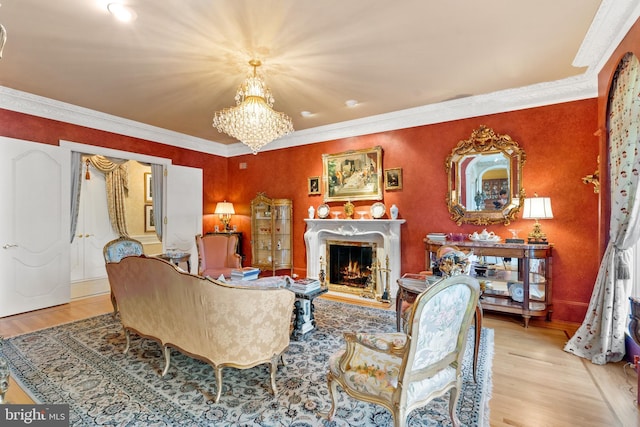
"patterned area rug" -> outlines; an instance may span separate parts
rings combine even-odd
[[[18,381],[37,403],[70,403],[71,426],[112,425],[175,426],[393,426],[392,416],[382,407],[357,401],[341,392],[336,415],[331,423],[317,415],[318,410],[327,411],[330,405],[326,380],[328,356],[344,345],[342,331],[378,331],[393,332],[395,328],[395,312],[320,299],[315,301],[318,329],[309,333],[305,341],[292,341],[285,355],[286,366],[279,368],[277,375],[278,396],[273,397],[270,392],[268,368],[264,366],[243,370],[228,368],[223,369],[223,391],[219,403],[212,403],[216,388],[214,371],[209,365],[173,351],[171,367],[165,378],[160,378],[163,362],[160,346],[153,341],[133,336],[132,345],[128,355],[121,354],[126,342],[120,324],[108,314],[16,337],[6,340],[4,350],[12,369],[12,380]],[[488,425],[488,403],[491,392],[491,366],[493,355],[493,330],[483,328],[477,383],[472,380],[472,334],[468,342],[464,363],[464,384],[458,408],[460,420],[466,426]],[[449,426],[448,400],[446,396],[410,413],[408,426]]]

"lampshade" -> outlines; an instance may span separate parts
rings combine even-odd
[[[219,215],[220,220],[223,224],[226,231],[230,230],[230,224],[231,215],[236,214],[232,203],[228,202],[225,201],[217,203],[214,213]]]
[[[533,229],[528,236],[528,243],[540,243],[544,244],[547,243],[547,238],[546,234],[542,232],[540,223],[537,221],[540,219],[552,219],[553,217],[550,198],[546,197],[538,197],[536,193],[533,198],[525,198],[522,217],[524,219],[535,219],[535,223]]]
[[[235,211],[232,203],[224,201],[225,202],[218,202],[215,209],[214,214],[227,214],[231,215],[235,214]]]
[[[553,217],[550,198],[548,197],[536,197],[530,198],[525,198],[522,219],[552,219]]]
[[[224,109],[215,113],[213,120],[213,125],[219,132],[223,132],[237,139],[251,148],[254,155],[263,147],[271,141],[294,131],[292,121],[286,114],[274,111],[272,107],[275,100],[267,86],[257,74],[256,70],[262,63],[258,60],[252,60],[248,63],[253,67],[253,75],[250,75],[238,89],[235,96],[236,106]]]

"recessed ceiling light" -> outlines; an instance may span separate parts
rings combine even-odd
[[[300,114],[303,117],[308,118],[306,117],[310,117],[314,114],[309,111],[301,111]]]
[[[358,101],[353,99],[352,99],[345,101],[345,105],[348,107],[352,108],[358,105]]]
[[[131,8],[123,4],[119,3],[109,3],[107,6],[108,11],[118,20],[124,22],[130,22],[136,19],[137,15]]]

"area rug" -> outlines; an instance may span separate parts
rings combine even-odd
[[[330,422],[318,415],[318,411],[327,411],[330,405],[326,380],[328,356],[344,345],[342,331],[378,331],[391,332],[395,330],[395,312],[318,299],[315,301],[317,328],[302,341],[292,341],[285,355],[286,365],[279,368],[276,378],[279,393],[275,398],[270,392],[268,368],[263,366],[244,370],[229,368],[223,369],[223,393],[218,403],[213,402],[216,390],[214,370],[208,365],[173,350],[171,368],[164,378],[159,377],[164,363],[160,346],[151,340],[133,336],[130,354],[124,355],[125,340],[120,323],[107,314],[19,336],[6,340],[3,350],[11,365],[12,379],[20,383],[37,403],[66,403],[70,405],[70,424],[74,426],[110,425],[127,426],[336,426],[393,426],[391,414],[380,406],[356,401],[341,391],[335,418]],[[458,407],[459,420],[466,426],[489,425],[488,407],[491,391],[491,367],[493,356],[493,329],[483,328],[476,384],[472,379],[473,335],[468,340],[463,369],[464,383]],[[410,413],[407,426],[449,426],[448,400],[446,396]]]

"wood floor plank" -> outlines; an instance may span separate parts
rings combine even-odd
[[[570,325],[537,321],[524,328],[520,320],[512,317],[485,313],[484,326],[495,330],[495,346],[492,375],[493,385],[490,407],[490,422],[492,427],[575,427],[628,427],[640,425],[640,413],[636,404],[637,392],[637,373],[630,367],[625,368],[623,363],[599,366],[563,351],[563,347],[569,336],[575,331],[576,325]],[[68,304],[18,315],[0,318],[0,335],[9,337],[113,311],[108,294],[72,302]],[[7,399],[12,403],[32,403],[28,396],[13,383],[10,387]],[[329,297],[330,299],[393,310],[394,304],[380,304],[373,301],[356,301],[352,298]]]

